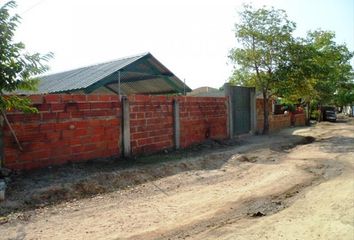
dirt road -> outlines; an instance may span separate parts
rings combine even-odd
[[[0,239],[7,239],[343,239],[354,240],[354,120],[345,122],[330,123],[324,122],[309,128],[292,128],[271,136],[259,136],[245,137],[242,144],[192,158],[150,166],[149,171],[160,172],[162,177],[108,193],[99,194],[89,198],[74,200],[25,212],[19,217],[0,225]],[[147,172],[135,168],[134,173],[147,178]]]

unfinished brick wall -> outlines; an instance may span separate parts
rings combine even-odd
[[[18,112],[9,112],[7,116],[24,150],[20,151],[7,125],[3,129],[4,152],[5,166],[12,169],[30,169],[72,162],[111,157],[115,158],[120,156],[122,117],[122,105],[117,95],[86,95],[55,94],[51,95],[36,95],[30,96],[34,106],[39,109],[39,114],[26,114]],[[128,97],[129,105],[129,115],[131,154],[136,155],[156,152],[166,149],[175,148],[173,101],[179,102],[180,147],[186,147],[192,144],[200,143],[207,139],[224,139],[228,137],[227,130],[227,98],[208,98],[134,95]]]
[[[173,139],[173,101],[172,97],[162,96],[133,95],[128,98],[130,106],[130,133],[132,153],[135,154],[139,154],[156,152],[165,149],[173,148],[174,144]]]
[[[180,139],[180,144],[182,148],[187,147],[193,144],[200,143],[208,139],[223,139],[227,138],[227,111],[226,98],[200,97],[178,97],[134,95],[129,97],[130,109],[130,120],[131,142],[132,151],[133,155],[137,154],[154,152],[172,148],[174,147],[174,138],[173,101],[177,101],[179,105]]]
[[[20,151],[7,125],[3,129],[4,154],[5,166],[14,169],[27,169],[38,168],[50,165],[101,158],[114,157],[120,157],[122,117],[122,105],[117,95],[86,95],[55,94],[51,95],[35,95],[30,97],[34,105],[39,110],[39,114],[25,114],[18,112],[9,112],[7,116],[24,150]],[[174,116],[174,100],[179,104],[179,137],[180,147],[184,148],[194,144],[200,143],[208,139],[228,139],[228,97],[189,97],[132,95],[128,97],[129,105],[130,142],[132,155],[151,153],[175,147]],[[269,116],[271,132],[291,125],[291,115],[271,115]],[[263,126],[263,110],[262,99],[257,99],[257,130],[261,133]],[[305,114],[296,114],[293,119],[296,126],[305,125]]]
[[[305,113],[299,113],[294,115],[295,119],[295,126],[304,126],[306,123],[306,118]]]
[[[295,126],[304,126],[305,124],[305,114],[303,113],[291,114],[293,113],[283,114],[273,115],[271,111],[272,109],[272,105],[270,100],[269,103],[269,128],[270,132],[273,132],[291,126],[293,120]],[[263,119],[264,121],[263,113],[263,99],[257,99],[256,103],[257,119],[257,131],[262,133],[263,129]]]
[[[9,120],[24,150],[20,151],[7,125],[4,126],[4,150],[5,166],[12,169],[29,169],[42,167],[54,164],[61,164],[70,161],[74,162],[97,158],[104,158],[119,155],[119,147],[118,143],[120,132],[120,103],[117,96],[111,95],[64,95],[35,95],[30,97],[33,103],[39,110],[39,114],[25,114],[17,112],[11,112],[7,114]]]
[[[207,139],[225,139],[228,137],[227,126],[227,117],[228,113],[227,104],[227,98],[223,97],[213,98],[215,97],[179,97],[178,99],[180,107],[180,126],[181,130],[180,139],[181,147],[186,147],[190,145],[204,141]]]

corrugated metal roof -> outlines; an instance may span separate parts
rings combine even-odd
[[[184,86],[184,83],[149,53],[145,53],[137,55],[123,58],[108,62],[80,68],[50,75],[41,77],[37,93],[48,93],[71,92],[82,90],[89,93],[103,86],[107,87],[111,90],[116,91],[113,83],[117,83],[118,71],[121,71],[121,86],[122,93],[128,94],[135,93],[174,93],[183,92],[184,87],[187,92],[192,90],[188,86]]]
[[[94,65],[72,70],[54,74],[46,76],[40,77],[41,81],[38,87],[38,92],[42,93],[46,93],[63,92],[84,89],[128,65],[137,60],[149,54],[150,53],[146,53],[138,55],[129,57],[127,57],[108,62]]]

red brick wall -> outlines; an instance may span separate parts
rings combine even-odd
[[[131,137],[130,135],[132,152],[134,154],[150,153],[159,151],[166,149],[173,148],[174,144],[173,139],[174,139],[173,132],[173,100],[171,97],[161,96],[132,95],[128,98],[130,106],[130,129]]]
[[[156,96],[133,95],[129,96],[130,110],[130,122],[131,140],[132,154],[138,154],[156,152],[165,149],[169,149],[174,147],[173,102],[175,100],[179,101],[180,119],[180,143],[182,148],[205,141],[207,139],[223,139],[227,138],[227,113],[226,98],[200,97],[178,97]]]
[[[22,153],[18,148],[8,127],[4,126],[4,144],[5,166],[12,169],[29,169],[64,163],[71,161],[83,161],[91,159],[114,157],[119,157],[120,149],[119,145],[121,126],[121,103],[116,95],[84,95],[55,94],[51,95],[35,95],[30,97],[35,107],[39,108],[39,114],[25,114],[18,112],[11,112],[7,114],[9,120],[23,148]],[[209,138],[216,139],[224,139],[228,137],[227,130],[227,98],[178,97],[134,95],[128,97],[130,108],[130,132],[131,146],[133,155],[156,152],[174,147],[173,101],[176,99],[180,104],[180,135],[181,147],[186,147],[192,144],[199,143]]]
[[[295,119],[295,126],[304,126],[306,123],[305,117],[305,113],[299,113],[294,115]]]
[[[10,132],[9,128],[5,125],[4,130],[4,144],[5,166],[14,169],[29,169],[42,167],[54,164],[61,164],[70,161],[80,161],[97,158],[101,158],[115,156],[119,156],[119,148],[118,144],[120,128],[120,104],[117,96],[111,95],[64,95],[35,95],[30,97],[35,106],[39,109],[39,114],[26,114],[15,112],[8,113],[8,118],[23,148],[22,153],[18,148]]]
[[[228,137],[227,128],[227,98],[225,97],[179,97],[178,99],[180,107],[180,129],[181,127],[180,139],[181,147],[186,147],[190,145],[204,141],[209,138],[214,139],[225,139]]]
[[[4,150],[5,166],[14,169],[26,169],[37,168],[55,164],[60,164],[70,161],[82,161],[91,159],[111,157],[118,157],[120,152],[119,142],[121,126],[121,103],[116,95],[78,95],[61,94],[57,95],[35,95],[30,97],[35,105],[39,110],[39,114],[25,114],[18,112],[8,112],[8,117],[24,150],[19,150],[6,124],[4,128]],[[227,125],[228,113],[226,97],[185,97],[133,95],[128,98],[130,105],[130,136],[133,155],[156,152],[174,147],[173,100],[179,101],[180,117],[180,144],[182,148],[211,139],[224,139],[228,138]],[[291,119],[290,115],[270,115],[270,132],[290,126]],[[263,108],[261,99],[257,99],[257,130],[262,132],[263,124]],[[295,114],[295,125],[305,125],[305,119],[304,114]]]
[[[269,128],[270,132],[273,132],[291,126],[291,121],[292,115],[291,113],[274,115],[272,113],[272,104],[270,100],[269,102]],[[256,103],[257,119],[257,130],[258,132],[262,132],[263,128],[263,118],[264,120],[263,113],[263,99],[257,99]],[[297,113],[299,114],[294,114],[293,117],[295,122],[295,126],[304,126],[305,124],[305,117],[304,113]]]
[[[276,115],[272,115],[270,112],[269,119],[269,128],[270,132],[276,131],[291,126],[290,115],[291,114],[284,115],[286,114]],[[257,119],[257,131],[261,133],[263,130],[263,116],[258,118]]]

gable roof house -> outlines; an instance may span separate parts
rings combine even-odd
[[[102,94],[107,93],[111,94],[113,93],[125,95],[136,94],[177,94],[191,91],[191,89],[187,86],[176,76],[156,59],[151,53],[144,53],[142,54],[123,58],[112,61],[76,69],[49,75],[40,77],[38,89],[34,94],[43,93],[72,93],[93,94],[97,93]]]

